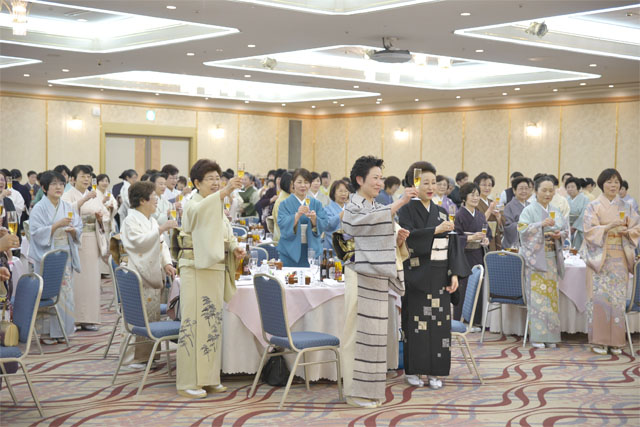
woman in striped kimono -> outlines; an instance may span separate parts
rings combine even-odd
[[[389,290],[392,289],[400,295],[404,295],[404,285],[401,262],[409,256],[404,242],[410,233],[396,225],[393,219],[398,209],[408,203],[411,198],[417,196],[417,190],[412,187],[406,189],[402,198],[387,206],[376,203],[375,199],[384,185],[382,170],[383,160],[364,155],[355,161],[350,177],[356,191],[342,213],[343,231],[355,239],[355,260],[345,265],[345,328],[341,337],[344,386],[348,404],[357,407],[376,408],[385,396],[387,364],[387,346],[389,306]]]

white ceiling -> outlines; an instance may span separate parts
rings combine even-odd
[[[42,63],[0,69],[0,91],[20,92],[207,107],[248,109],[243,101],[197,99],[185,96],[144,94],[105,90],[48,86],[48,80],[139,70],[245,80],[245,71],[204,66],[203,62],[338,45],[381,46],[382,36],[397,37],[396,48],[438,55],[600,74],[602,78],[589,80],[587,86],[579,86],[578,82],[545,83],[520,86],[519,92],[512,86],[454,91],[412,88],[361,82],[359,90],[381,93],[382,103],[376,106],[376,97],[344,100],[345,108],[328,101],[279,105],[252,103],[250,109],[315,114],[333,114],[364,111],[380,111],[492,104],[626,96],[638,96],[640,88],[640,62],[631,60],[548,49],[487,40],[475,39],[453,34],[455,30],[635,4],[630,1],[604,0],[459,1],[449,0],[405,6],[400,8],[346,16],[319,15],[239,2],[219,0],[190,1],[186,0],[92,0],[63,2],[87,7],[236,28],[241,32],[227,36],[108,54],[74,52],[0,43],[0,55],[36,59]],[[251,81],[352,90],[354,82],[304,76],[281,75],[252,70]],[[638,23],[640,16],[634,14],[630,19]],[[167,10],[166,5],[176,5],[176,10]],[[470,12],[471,16],[461,17],[460,12]]]

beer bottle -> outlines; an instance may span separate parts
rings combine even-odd
[[[336,276],[335,263],[333,257],[333,251],[331,248],[329,251],[329,257],[327,265],[327,276],[329,279],[336,280]]]
[[[246,276],[251,274],[250,269],[250,246],[248,243],[246,246],[246,251],[242,261],[242,274]]]

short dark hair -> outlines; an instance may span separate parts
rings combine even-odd
[[[601,172],[597,179],[597,184],[601,191],[604,191],[603,187],[605,182],[616,176],[620,184],[622,184],[623,180],[620,174],[616,169],[612,168],[607,168]],[[588,181],[591,178],[587,178]]]
[[[373,156],[362,156],[357,159],[352,167],[350,174],[350,178],[351,184],[357,192],[360,187],[357,181],[356,177],[362,177],[364,181],[372,168],[377,167],[382,168],[384,161],[380,159]]]
[[[464,204],[464,202],[466,202],[467,197],[475,191],[477,191],[479,195],[480,193],[480,189],[478,185],[476,183],[472,182],[468,182],[466,183],[460,187],[459,194],[460,198]]]
[[[33,176],[31,175],[36,175],[37,177],[37,173],[35,171],[31,170],[29,172],[28,170],[27,177]]]
[[[140,181],[148,181],[151,175],[147,173],[145,173],[140,177]]]
[[[316,172],[311,172],[311,181],[309,182],[312,182],[317,179],[318,179],[322,178],[319,176],[321,175]]]
[[[20,170],[18,169],[12,169],[11,171],[11,175],[13,179],[18,179],[22,178],[22,174]]]
[[[327,171],[323,171],[320,176],[322,180],[324,178],[328,178],[330,177],[330,173]]]
[[[342,180],[337,180],[332,183],[332,184],[329,191],[329,196],[332,201],[335,201],[335,194],[340,185],[344,185],[348,192],[349,190],[349,184],[346,182]]]
[[[529,184],[530,179],[522,176],[514,178],[511,182],[511,187],[513,191],[516,191],[518,185],[524,182],[527,183],[528,186]]]
[[[165,173],[159,172],[161,173],[156,173],[150,176],[149,181],[155,183],[158,178],[164,178],[165,180],[167,179],[167,175]]]
[[[177,183],[182,184],[185,186],[188,184],[187,179],[185,176],[179,176]]]
[[[61,172],[57,171],[55,170],[43,172],[41,176],[39,181],[45,195],[46,195],[50,185],[53,181],[58,181],[66,185],[66,180],[64,176]]]
[[[56,172],[62,173],[63,172],[67,174],[69,176],[71,175],[71,171],[66,165],[62,164],[60,165],[56,165],[58,166],[54,167],[53,171]]]
[[[131,208],[135,208],[139,207],[144,200],[150,200],[151,195],[155,192],[155,185],[148,181],[138,181],[129,187],[129,199]]]
[[[482,180],[483,181],[488,179],[491,181],[492,187],[495,186],[495,178],[491,175],[485,172],[481,172],[479,175],[474,178],[473,182],[479,186]]]
[[[133,169],[127,169],[120,174],[119,179],[125,180],[133,177],[138,175],[136,171]]]
[[[421,169],[423,173],[430,172],[436,175],[436,169],[434,165],[429,162],[425,161],[417,161],[410,165],[405,174],[404,179],[402,183],[404,187],[413,187],[414,173],[414,169]]]
[[[75,165],[71,172],[71,176],[75,179],[77,179],[78,174],[82,172],[83,173],[91,175],[92,171],[88,165]]]
[[[585,181],[587,185],[592,185],[592,186],[596,185],[596,180],[595,182],[592,178],[588,177],[584,179],[586,180]]]
[[[562,173],[561,179],[564,183],[565,177],[569,176],[570,178],[574,176],[572,175],[574,174],[567,172],[563,174]]]
[[[161,172],[165,173],[168,175],[166,176],[175,175],[179,173],[179,169],[175,166],[171,164],[167,164],[162,167]],[[221,173],[221,172],[222,171],[218,172]]]
[[[546,176],[546,174],[544,173],[536,173],[533,178],[534,184],[535,182],[535,181],[544,176]]]
[[[449,178],[443,175],[437,175],[436,178],[436,183],[443,181],[447,181],[447,186],[449,182]]]
[[[284,172],[281,176],[280,186],[281,190],[285,192],[290,194],[291,192],[292,175],[289,171],[285,171]]]
[[[398,187],[401,183],[400,179],[398,177],[394,176],[390,176],[385,179],[385,189],[389,189],[395,185],[398,185]]]
[[[456,174],[455,179],[456,183],[468,177],[469,176],[467,172],[463,171],[461,171]]]
[[[153,169],[147,169],[145,172],[145,174],[150,176],[154,174],[161,172],[157,170],[152,168]]]
[[[576,185],[577,190],[580,190],[582,187],[582,180],[578,178],[571,176],[570,178],[566,180],[565,184],[565,188],[570,184],[572,183]]]
[[[221,177],[222,171],[218,163],[212,160],[208,159],[199,159],[192,167],[190,171],[190,178],[194,186],[197,179],[199,184],[202,182],[206,174],[210,172],[217,172]],[[163,172],[165,172],[163,166]],[[177,168],[176,171],[177,174]]]
[[[556,176],[552,174],[549,174],[549,178],[550,176],[554,185],[555,186],[559,185],[559,182]]]
[[[513,180],[517,178],[525,176],[520,172],[516,171],[514,171],[510,176],[510,180]]]
[[[99,174],[96,178],[96,182],[98,182],[98,183],[105,179],[107,179],[109,182],[110,184],[110,179],[108,175],[106,174]]]
[[[550,175],[542,174],[542,175],[537,177],[534,181],[534,191],[536,191],[537,192],[539,188],[542,183],[548,181],[552,183],[553,185],[554,181]]]
[[[292,185],[294,181],[295,182],[298,177],[301,177],[311,184],[312,180],[312,175],[307,169],[303,168],[298,168],[293,172],[292,181]]]
[[[624,179],[621,183],[621,188],[626,188],[624,189],[628,190],[629,186],[628,182],[625,180]]]

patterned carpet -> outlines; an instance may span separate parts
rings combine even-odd
[[[134,397],[142,372],[123,372],[113,387],[110,379],[116,366],[118,346],[113,346],[107,359],[101,358],[115,315],[106,309],[111,294],[105,291],[103,309],[105,323],[99,332],[79,332],[72,340],[71,348],[61,345],[45,347],[46,355],[31,355],[28,365],[35,387],[47,417],[40,420],[23,377],[15,376],[11,379],[20,405],[14,407],[6,388],[0,391],[0,426],[38,425],[109,425],[113,426],[144,425],[168,426],[233,425],[323,426],[434,425],[496,426],[513,425],[640,425],[640,360],[628,356],[628,347],[621,356],[599,356],[589,352],[585,335],[566,335],[564,343],[556,349],[535,350],[523,347],[518,337],[486,336],[492,342],[478,343],[479,334],[471,334],[472,348],[485,381],[483,386],[467,370],[459,349],[454,349],[451,376],[445,380],[445,387],[438,391],[410,386],[404,382],[402,371],[389,373],[384,406],[374,410],[359,410],[339,402],[335,383],[312,383],[311,392],[306,392],[303,382],[293,385],[283,412],[277,408],[283,389],[261,384],[255,397],[247,398],[253,376],[227,376],[222,380],[229,388],[228,392],[201,400],[189,400],[175,395],[175,379],[167,376],[165,363],[160,363],[150,375],[143,393],[139,398]]]

